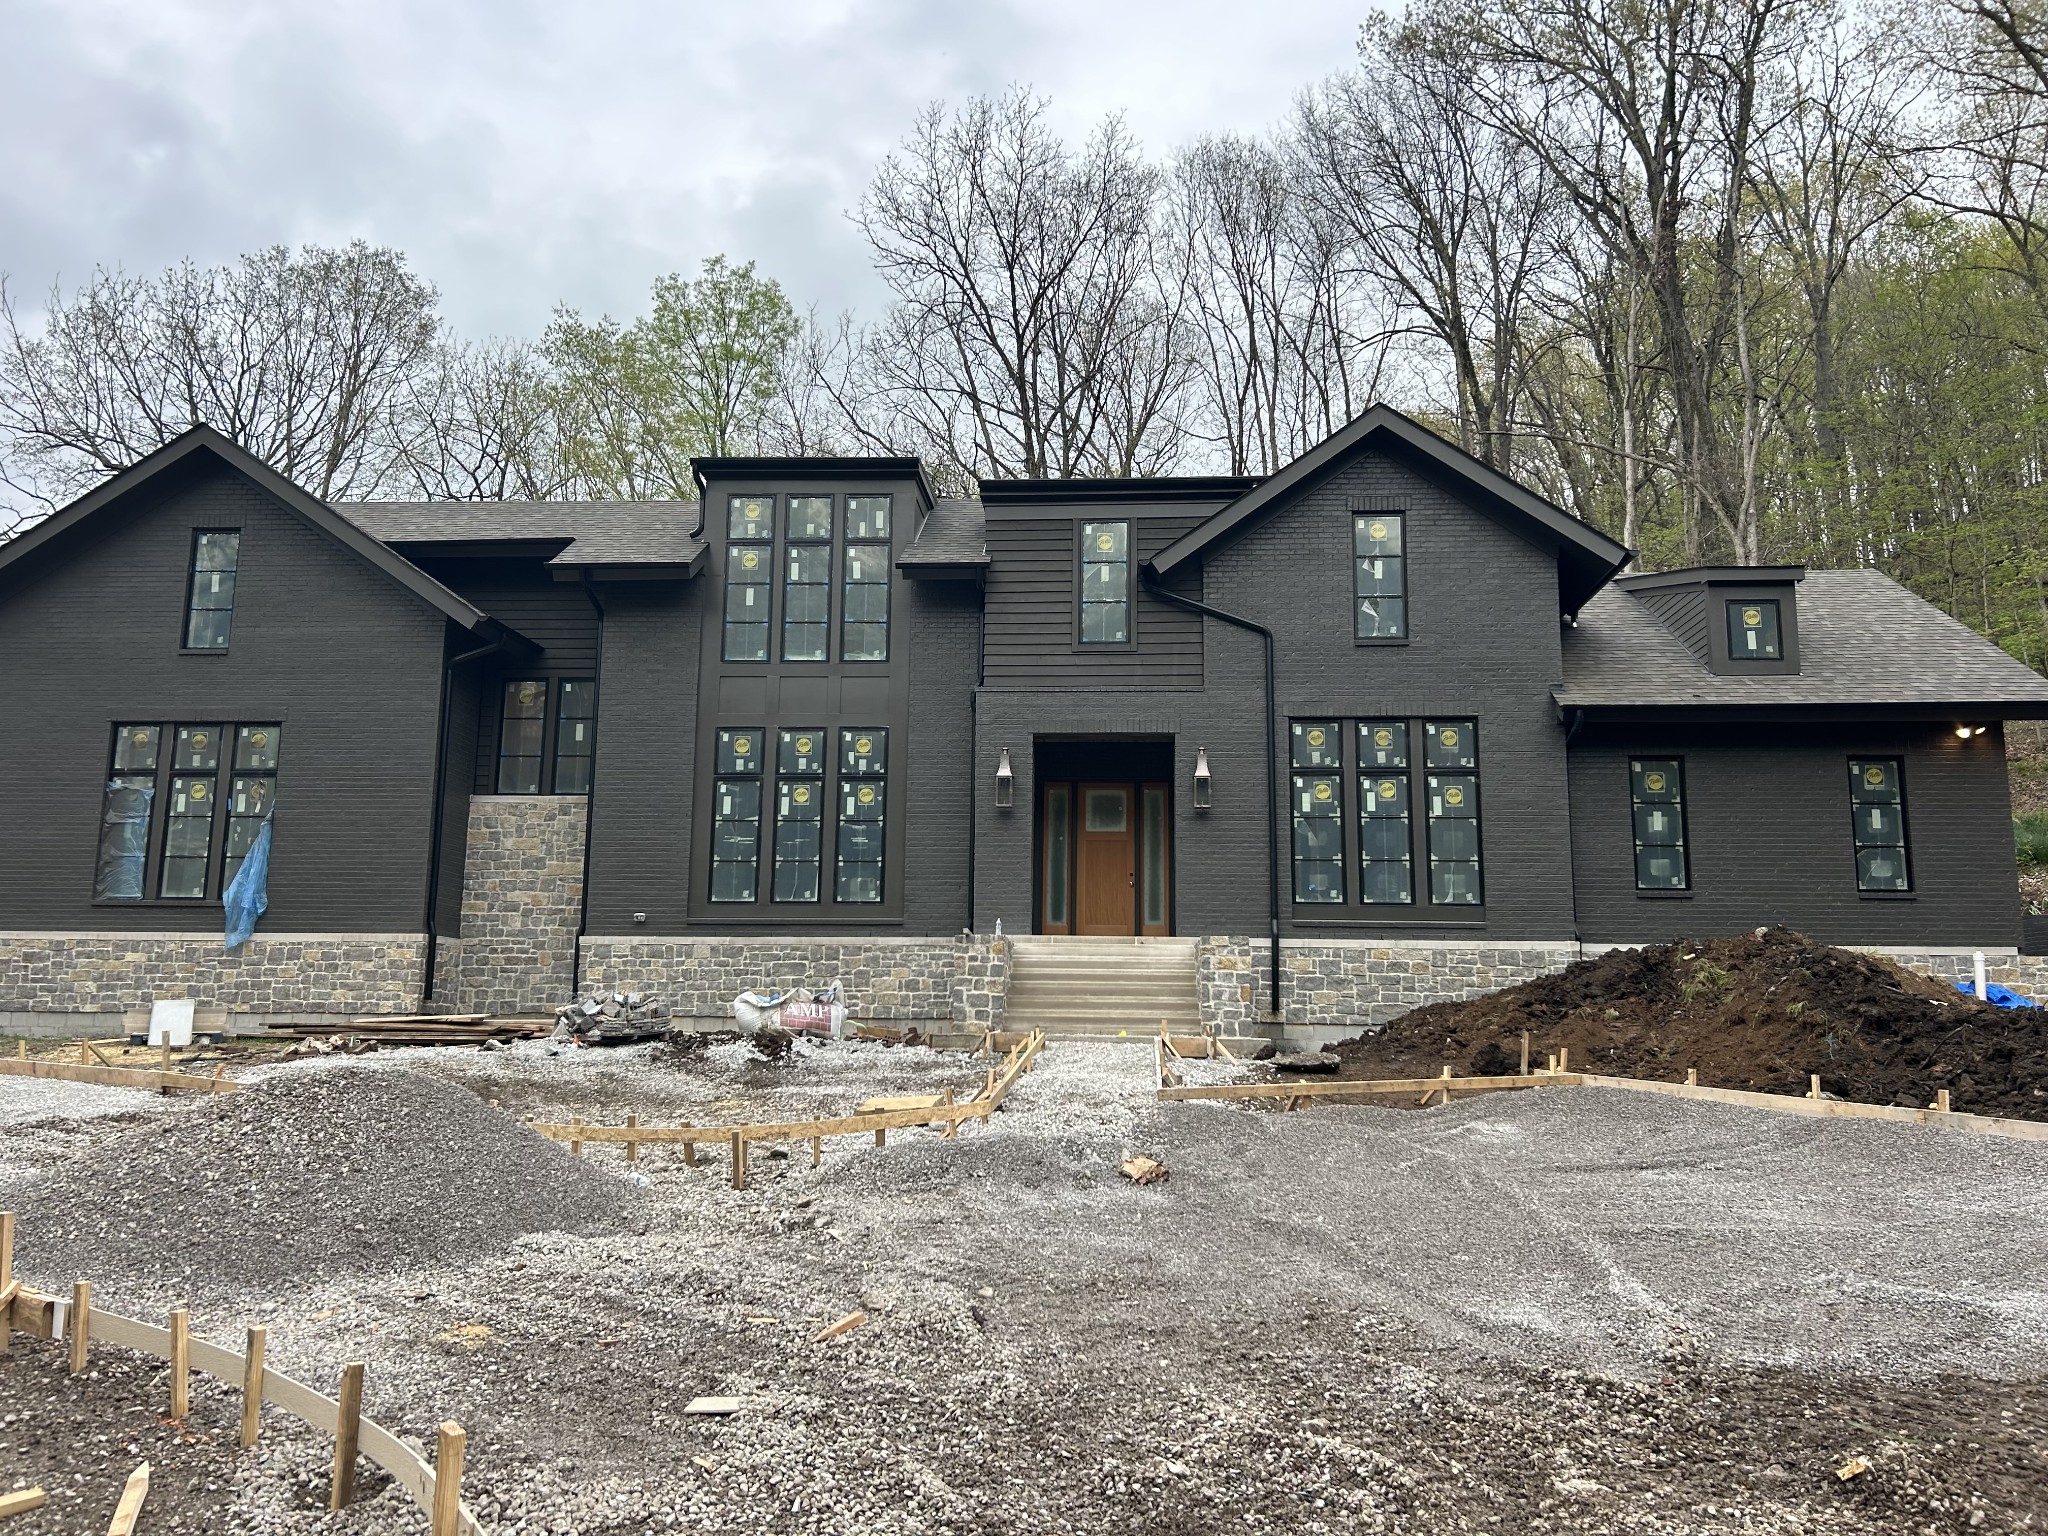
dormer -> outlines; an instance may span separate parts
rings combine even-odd
[[[1798,674],[1799,662],[1797,587],[1807,574],[1803,565],[1698,567],[1622,578],[1615,583],[1651,610],[1713,675],[1730,677]]]

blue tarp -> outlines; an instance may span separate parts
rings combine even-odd
[[[1993,983],[1987,985],[1986,1000],[1997,1007],[2009,1009],[2037,1007],[2033,1001],[2001,985]],[[1956,984],[1959,991],[1975,996],[1974,981],[1961,981]]]
[[[225,920],[225,948],[232,950],[247,942],[252,935],[256,921],[267,909],[267,873],[271,846],[272,822],[267,816],[259,828],[247,855],[224,895]]]

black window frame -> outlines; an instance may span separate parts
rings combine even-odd
[[[768,665],[775,653],[778,630],[775,598],[777,565],[776,511],[779,498],[775,493],[730,492],[728,498],[724,580],[721,589],[720,630],[720,658],[725,663],[744,665]],[[737,590],[759,588],[764,608],[760,620],[735,621],[733,615],[734,594]],[[762,530],[747,530],[759,536],[748,538],[735,538],[735,525],[743,503],[763,503]],[[759,655],[735,655],[733,642],[736,622],[748,629],[760,628]],[[759,573],[759,580],[736,581],[740,573]],[[745,564],[749,553],[756,558],[752,566]]]
[[[1358,800],[1349,818],[1356,828],[1359,905],[1369,908],[1412,910],[1416,908],[1416,844],[1412,741],[1414,722],[1401,716],[1356,720],[1352,734],[1356,756],[1353,774]],[[1397,820],[1402,825],[1404,853],[1398,860],[1368,853],[1369,822]],[[1402,894],[1397,898],[1383,898],[1368,893],[1369,866],[1398,863],[1403,871]],[[1398,761],[1366,761],[1368,739],[1373,737],[1375,752],[1398,753]],[[1392,737],[1392,728],[1398,728],[1400,738],[1380,748],[1375,737],[1384,730]],[[1377,814],[1389,800],[1400,806],[1397,815]],[[1393,794],[1385,794],[1385,785],[1394,785]]]
[[[282,765],[281,742],[285,723],[281,716],[255,720],[126,719],[110,721],[99,817],[95,820],[90,905],[117,907],[198,907],[220,905],[232,875],[227,866],[232,857],[238,870],[246,851],[229,852],[237,821],[258,823],[274,813]],[[203,859],[204,872],[199,895],[164,895],[172,815],[171,789],[178,779],[205,785],[209,817],[203,853],[174,856]],[[107,835],[116,781],[125,781],[146,800],[141,818],[141,850],[123,857],[138,859],[136,895],[107,894],[100,875],[108,854]],[[181,766],[178,745],[181,734],[202,730],[218,733],[210,766]],[[122,734],[138,731],[154,732],[151,767],[122,768]],[[241,745],[247,732],[275,732],[269,749],[275,761],[269,766],[241,767]],[[253,815],[238,812],[234,796],[239,781],[260,779],[268,783],[267,802]],[[123,823],[134,827],[139,820],[129,816]]]
[[[1408,579],[1409,554],[1407,545],[1406,512],[1397,510],[1355,510],[1351,512],[1353,593],[1352,610],[1354,646],[1395,646],[1408,644],[1412,635],[1412,608]],[[1361,592],[1366,558],[1360,551],[1360,541],[1377,521],[1391,521],[1394,525],[1399,553],[1375,557],[1382,562],[1392,560],[1398,564],[1399,592],[1394,599],[1400,606],[1398,633],[1360,634],[1362,605],[1369,600],[1384,600],[1388,594]]]
[[[1779,666],[1789,659],[1785,627],[1783,602],[1775,597],[1723,597],[1723,623],[1730,666],[1745,669],[1760,666]],[[1740,622],[1743,609],[1754,608],[1759,612],[1759,629],[1763,614],[1768,610],[1775,654],[1750,654],[1737,648],[1736,642],[1738,627],[1746,631],[1749,626]]]
[[[545,676],[510,676],[500,678],[498,689],[497,743],[492,781],[494,795],[538,795],[544,793],[548,763],[548,727],[551,684]],[[516,722],[533,722],[532,752],[510,753],[507,749],[511,726]],[[508,764],[532,763],[532,788],[507,787]],[[511,709],[515,689],[531,689],[538,707],[536,713],[515,715]]]
[[[1073,616],[1074,650],[1094,653],[1136,650],[1138,640],[1137,631],[1135,520],[1126,518],[1076,519],[1075,523],[1074,558],[1075,598]],[[1088,596],[1088,575],[1091,565],[1104,566],[1120,562],[1090,559],[1091,531],[1114,527],[1122,529],[1123,594],[1119,601],[1123,612],[1123,638],[1114,640],[1091,640],[1086,637],[1088,609],[1114,606],[1106,600],[1091,600]]]
[[[759,907],[761,879],[761,833],[766,805],[766,730],[755,726],[719,727],[714,734],[714,764],[707,897],[711,904],[728,907]],[[722,803],[728,786],[750,788],[754,796],[752,852],[746,861],[721,857],[721,826],[747,819],[725,817]],[[719,896],[721,867],[744,865],[753,871],[746,895]]]
[[[1693,889],[1690,850],[1688,794],[1683,755],[1630,755],[1627,760],[1633,884],[1638,896],[1667,898],[1689,895]],[[1677,885],[1649,885],[1643,881],[1643,857],[1646,849],[1677,848],[1681,876]],[[1666,844],[1646,843],[1642,835],[1642,811],[1649,806],[1672,806],[1677,823],[1677,842]],[[1673,798],[1666,800],[1645,799],[1644,794],[1661,794],[1661,788],[1648,785],[1650,775],[1668,771],[1673,781]]]
[[[243,528],[194,528],[188,554],[186,591],[180,645],[181,653],[199,655],[225,654],[231,646],[235,602],[239,587],[239,558]],[[234,561],[227,567],[207,567],[205,571],[217,574],[224,569],[229,579],[226,605],[201,609],[198,604],[201,570],[199,558],[203,540],[230,536],[234,541]],[[193,637],[194,622],[201,612],[226,613],[227,619],[222,637],[217,644],[195,644]]]
[[[770,835],[769,904],[816,906],[823,902],[823,875],[826,847],[825,796],[831,755],[827,750],[828,734],[823,728],[779,727],[775,731],[776,749],[773,829]],[[808,861],[785,856],[784,827],[798,827],[808,824],[816,834]],[[810,895],[785,895],[784,868],[799,871],[807,866],[810,874]]]
[[[862,666],[887,666],[895,639],[891,619],[894,597],[893,547],[897,525],[893,492],[847,493],[843,518],[839,524],[841,576],[836,644],[828,633],[828,654],[836,654],[841,665]],[[864,502],[880,502],[884,521],[882,535],[855,532],[855,506]],[[856,589],[881,591],[881,619],[850,620]],[[851,636],[856,625],[864,629],[880,627],[882,641],[879,654],[853,654]],[[856,567],[880,572],[876,579],[855,581]]]
[[[1902,756],[1882,753],[1848,757],[1852,868],[1859,897],[1869,899],[1908,899],[1916,893],[1911,848],[1910,810]],[[1868,784],[1864,776],[1869,768],[1882,764],[1892,769],[1899,836],[1895,843],[1867,840],[1860,813],[1864,806],[1888,803],[1862,798],[1858,785]],[[1863,856],[1866,850],[1896,848],[1902,865],[1903,884],[1874,887],[1865,883]]]
[[[779,584],[780,612],[774,629],[779,636],[780,661],[795,665],[826,665],[832,660],[834,647],[834,611],[835,535],[838,525],[838,497],[831,493],[806,492],[781,494],[781,544],[777,567],[783,575]],[[791,652],[792,595],[798,588],[819,590],[823,595],[823,620],[802,620],[805,628],[815,627],[821,632],[816,655],[798,655]],[[807,532],[800,536],[795,525],[797,505],[808,502],[824,502],[825,512],[823,535]],[[800,553],[823,556],[822,578],[797,582],[795,567]]]
[[[595,677],[563,677],[553,680],[551,725],[548,735],[548,793],[587,796],[593,783],[598,702],[597,683]],[[562,788],[564,764],[582,764],[582,783],[580,788]],[[570,715],[567,709],[571,689],[580,690],[578,697],[588,698],[588,712]],[[566,733],[571,725],[587,726],[587,735],[579,750],[574,750],[575,743]]]
[[[891,769],[891,734],[888,727],[840,726],[836,738],[837,777],[833,834],[833,905],[868,908],[883,906],[888,901],[889,885],[888,835],[889,831],[888,786]],[[877,823],[877,857],[857,861],[862,867],[873,864],[875,873],[874,895],[867,897],[847,896],[847,826],[870,821]],[[857,802],[878,807],[875,816],[850,816],[848,807]],[[863,737],[872,743],[865,753],[855,750]],[[863,790],[873,790],[870,800],[858,800]]]

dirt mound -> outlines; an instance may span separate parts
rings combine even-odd
[[[1696,1067],[1704,1084],[1771,1092],[1805,1092],[1811,1074],[1820,1074],[1824,1093],[1861,1102],[1928,1105],[1939,1088],[1951,1089],[1955,1109],[2048,1119],[2048,1010],[1999,1010],[1883,958],[1821,945],[1783,927],[1754,934],[1608,952],[1532,982],[1462,1002],[1430,1005],[1398,1017],[1372,1032],[1332,1046],[1347,1079],[1433,1075],[1448,1061],[1463,1073],[1500,1074],[1519,1068],[1522,1031],[1530,1031],[1532,1064],[1565,1047],[1574,1069],[1671,1080]]]
[[[414,1071],[345,1066],[290,1073],[119,1137],[17,1189],[19,1270],[42,1284],[116,1275],[155,1284],[262,1284],[419,1266],[492,1249],[528,1232],[601,1230],[618,1225],[638,1203],[636,1187],[603,1174],[459,1088]]]

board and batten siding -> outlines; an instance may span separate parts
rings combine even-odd
[[[298,517],[242,476],[212,460],[142,491],[129,506],[105,509],[75,535],[20,562],[0,585],[0,650],[9,660],[0,684],[0,783],[8,786],[7,857],[0,860],[0,930],[220,931],[220,902],[93,902],[92,887],[112,723],[284,722],[268,910],[261,932],[420,932],[425,907],[442,657],[448,624],[441,613]],[[193,530],[238,527],[242,532],[231,644],[224,653],[180,654]]]
[[[2002,730],[1962,741],[1945,723],[1637,725],[1589,721],[1574,735],[1570,750],[1574,868],[1581,933],[1587,943],[1637,943],[1740,933],[1781,923],[1823,942],[1921,947],[2017,945],[2020,913]],[[1855,886],[1848,761],[1862,756],[1902,758],[1912,895],[1863,894]],[[1628,766],[1631,756],[1681,759],[1692,889],[1684,896],[1636,892]]]
[[[986,584],[983,683],[990,688],[1201,688],[1203,680],[1202,619],[1151,598],[1134,578],[1133,647],[1079,646],[1077,625],[1078,531],[1081,521],[1132,521],[1134,568],[1198,525],[1204,515],[1113,505],[1023,515],[991,509],[985,532],[990,562]],[[1172,589],[1199,600],[1202,594],[1198,575],[1173,582]]]

